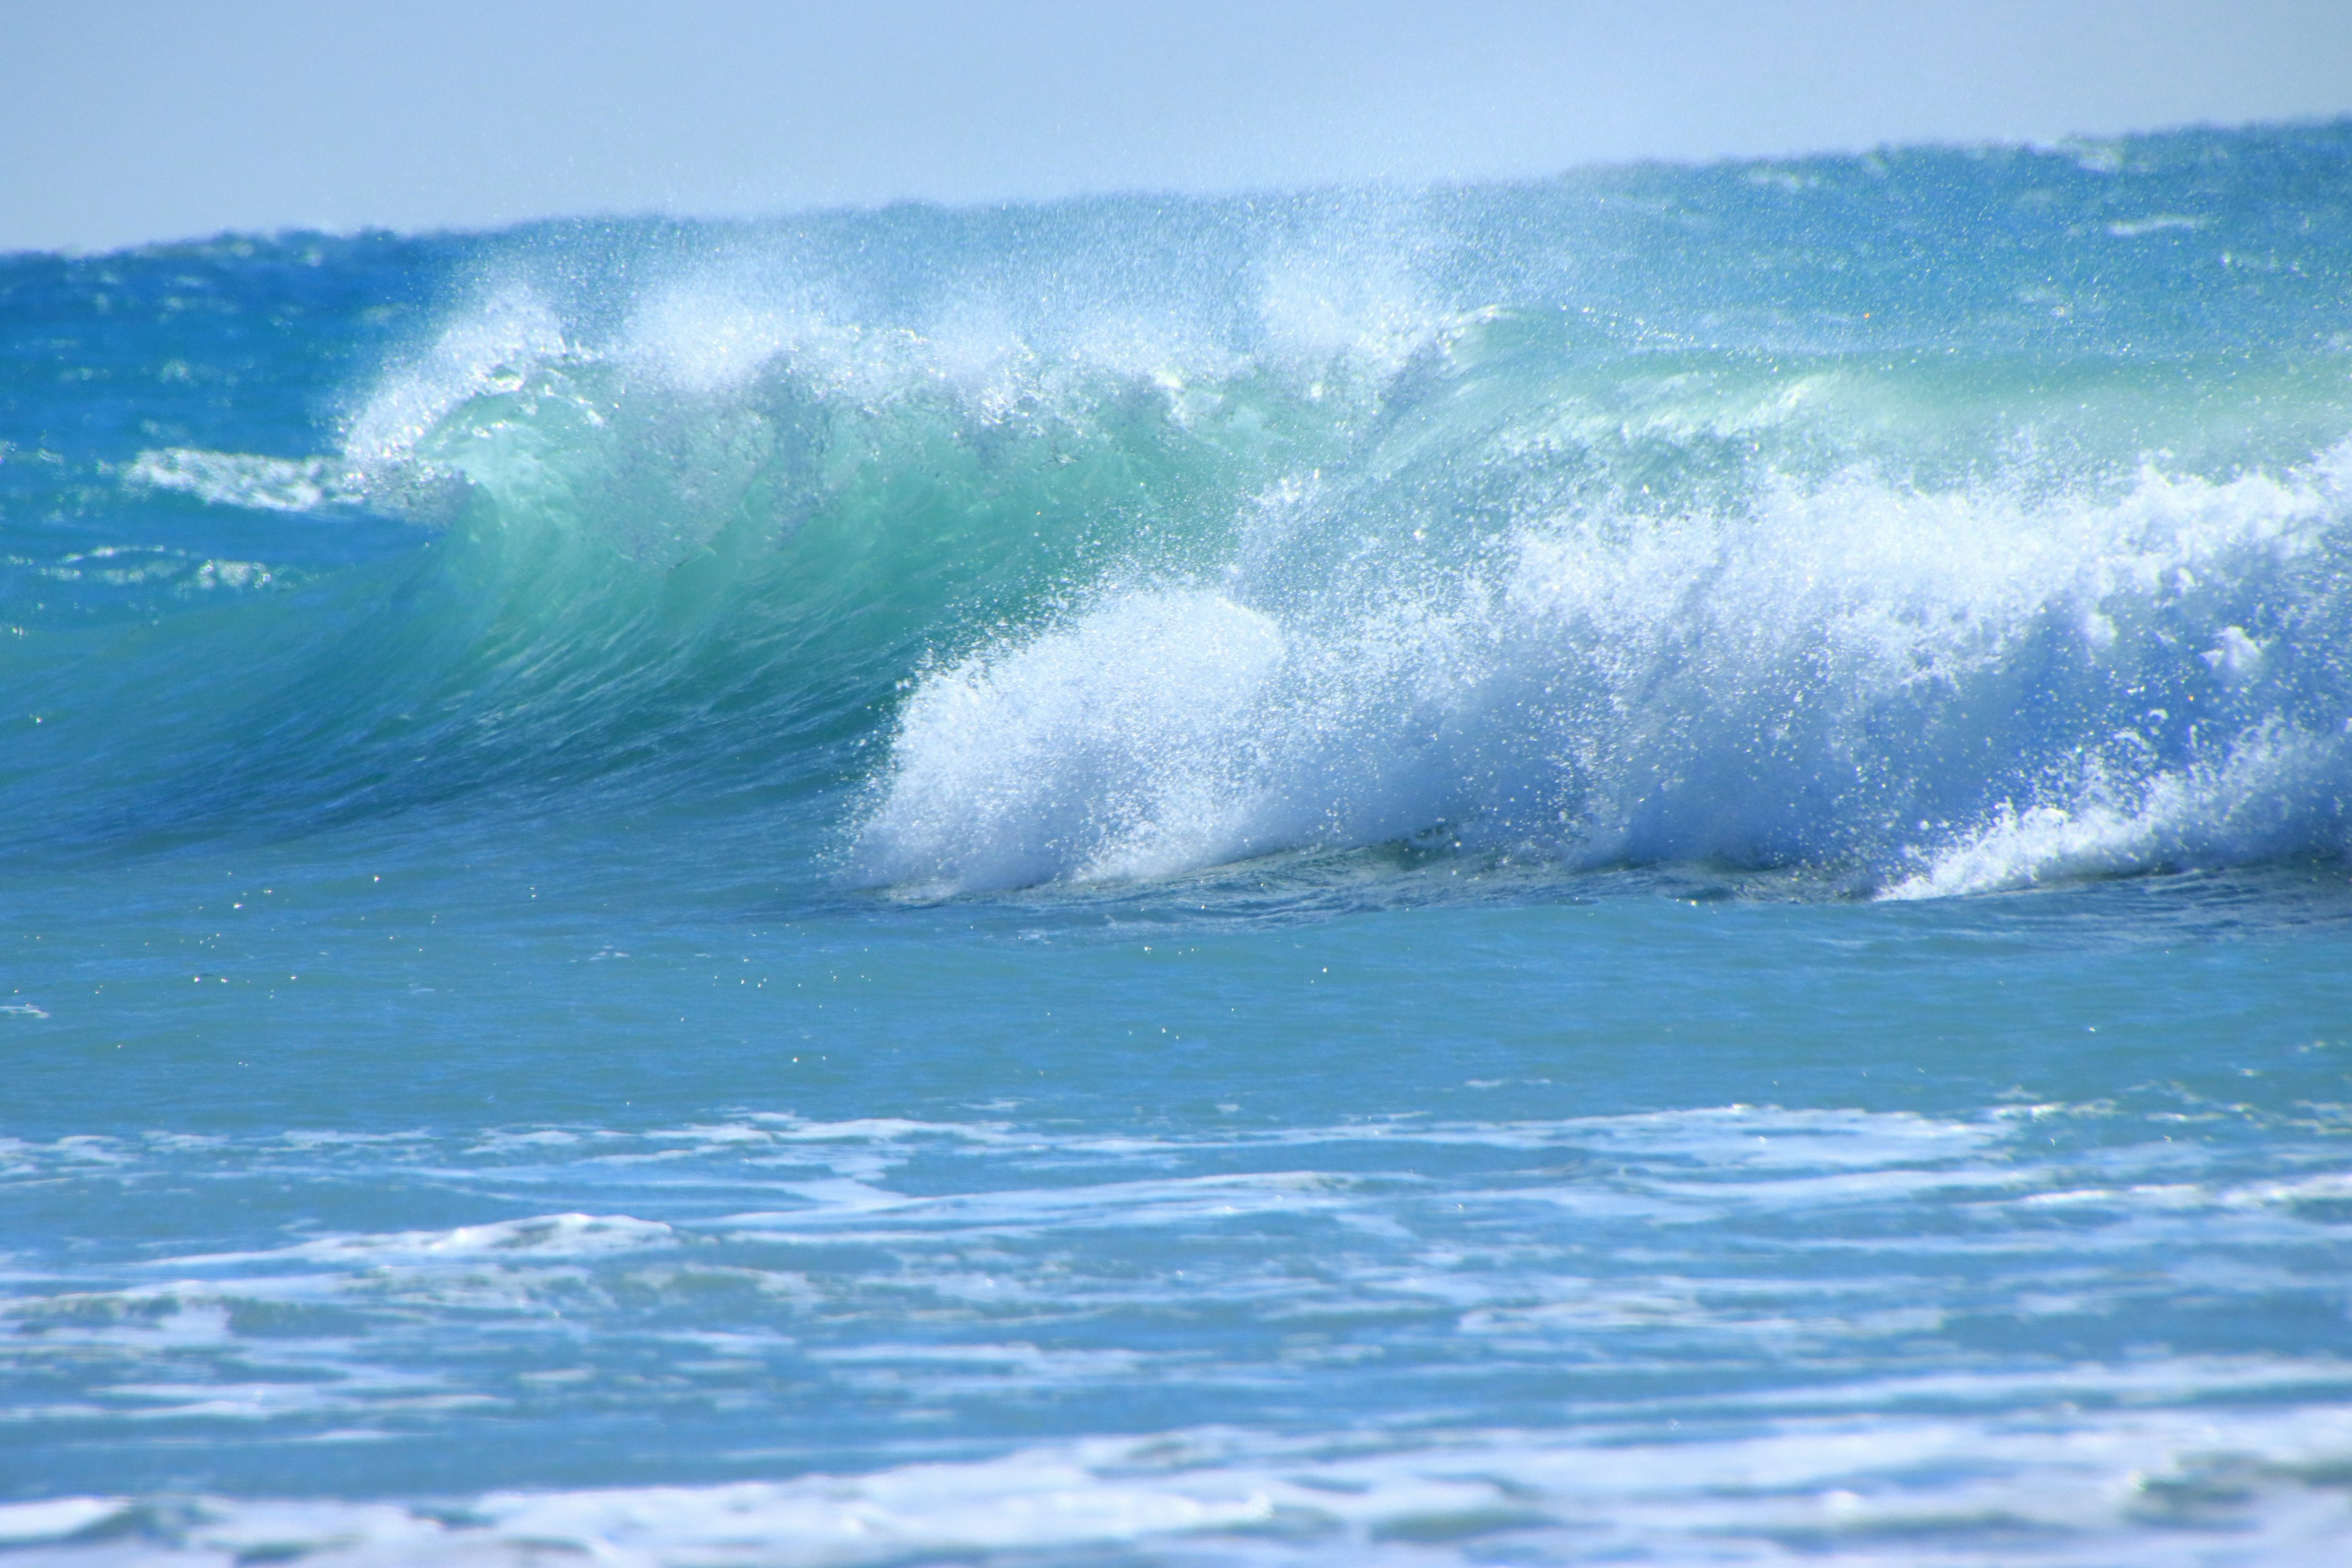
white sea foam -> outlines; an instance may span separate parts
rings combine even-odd
[[[1857,1564],[2143,1564],[2149,1568],[2320,1568],[2341,1560],[2344,1499],[2326,1479],[2352,1447],[2352,1417],[2210,1406],[2087,1413],[2030,1425],[1965,1417],[1834,1417],[1700,1426],[1675,1438],[1605,1430],[1578,1437],[1494,1430],[1409,1440],[1357,1433],[1267,1439],[1215,1428],[1039,1447],[975,1462],[928,1463],[777,1482],[486,1494],[454,1508],[213,1499],[162,1506],[122,1498],[75,1497],[0,1510],[0,1531],[29,1564],[225,1563],[274,1553],[321,1564],[534,1563],[554,1551],[618,1563],[698,1563],[823,1568],[1003,1553],[1049,1563],[1119,1547],[1149,1563],[1307,1565],[1473,1563],[1503,1550],[1548,1561],[1783,1562],[1793,1552]],[[2236,1384],[2248,1393],[2340,1369],[2283,1362],[2242,1369]]]
[[[1887,887],[1885,898],[1906,900],[2015,889],[2051,879],[2126,872],[2152,866],[2239,861],[2304,847],[2311,842],[2310,824],[2333,817],[2352,755],[2345,734],[2315,735],[2266,723],[2231,742],[2219,762],[2116,781],[2100,769],[2063,804],[2036,804],[2021,809],[2004,800],[1988,823],[1933,856],[1927,868]]]
[[[27,1503],[0,1504],[0,1545],[12,1545],[68,1538],[120,1511],[121,1500],[81,1497]]]
[[[266,588],[280,582],[279,574],[264,562],[208,557],[170,547],[115,544],[67,552],[36,568],[41,577],[55,583],[96,584],[113,589],[166,586],[181,595],[205,594],[225,590],[234,593]]]
[[[890,845],[894,865],[937,867],[947,885],[1015,885],[1056,876],[1146,875],[1236,858],[1279,844],[1286,825],[1252,754],[1265,724],[1265,698],[1289,650],[1274,621],[1212,593],[1176,593],[1126,596],[1041,639],[968,661],[925,682],[901,716],[898,767],[888,799],[866,830],[869,838]]]
[[[462,1259],[578,1258],[641,1250],[672,1244],[675,1236],[669,1225],[627,1216],[568,1213],[435,1230],[323,1237],[265,1254],[183,1258],[181,1264],[218,1263],[231,1256],[382,1264]]]
[[[126,483],[188,494],[208,504],[280,512],[310,512],[359,501],[364,493],[362,476],[341,459],[317,456],[299,459],[181,447],[142,451],[124,473]]]
[[[1361,1393],[1355,1362],[1421,1393],[1378,1402],[1359,1428],[1285,1436],[1211,1429],[1057,1443],[969,1464],[896,1462],[886,1447],[869,1472],[727,1486],[497,1493],[414,1507],[168,1499],[67,1499],[0,1523],[28,1563],[210,1562],[298,1547],[321,1563],[523,1563],[560,1543],[606,1561],[854,1564],[998,1552],[1045,1561],[1113,1547],[1151,1563],[1464,1563],[1488,1550],[1640,1552],[1666,1563],[1802,1549],[1912,1564],[2164,1563],[2182,1540],[2230,1550],[2179,1563],[2311,1563],[2343,1501],[2322,1483],[2352,1452],[2352,1365],[2326,1355],[2016,1355],[1966,1337],[1986,1318],[2106,1320],[2158,1291],[2213,1303],[2319,1289],[2304,1264],[2351,1178],[2325,1138],[2267,1144],[2252,1163],[2221,1142],[2166,1142],[2108,1106],[2021,1105],[1972,1117],[1737,1105],[1551,1120],[1377,1119],[1297,1127],[1123,1134],[895,1119],[817,1123],[782,1112],[637,1132],[512,1129],[503,1138],[63,1141],[7,1150],[13,1180],[183,1183],[187,1173],[428,1173],[435,1189],[505,1188],[560,1148],[604,1191],[677,1216],[558,1214],[453,1227],[299,1237],[274,1249],[119,1262],[120,1289],[10,1276],[0,1363],[74,1389],[9,1411],[12,1430],[62,1421],[158,1436],[194,1421],[290,1441],[359,1441],[484,1408],[557,1420],[567,1401],[768,1400],[786,1423],[795,1402],[1029,1400],[1139,1380],[1218,1392]],[[1584,1387],[1549,1430],[1385,1430],[1381,1413],[1444,1407],[1466,1352],[1492,1368],[1640,1370]],[[1099,1324],[1180,1306],[1260,1324],[1265,1342],[1216,1345],[1100,1334]],[[713,1194],[757,1184],[791,1205],[729,1215]],[[1732,1373],[1654,1379],[1664,1344],[1678,1363]],[[650,1345],[664,1348],[665,1383],[635,1381]],[[1721,1268],[1727,1230],[1749,1265]]]
[[[488,295],[475,308],[454,318],[426,351],[383,376],[351,424],[342,447],[346,459],[363,472],[383,468],[405,461],[452,411],[482,395],[522,392],[541,365],[571,352],[558,316],[526,287],[509,287]]]
[[[209,504],[289,513],[314,513],[367,503],[438,521],[456,468],[445,462],[419,461],[421,448],[438,434],[445,445],[475,432],[445,429],[450,416],[479,400],[524,392],[548,364],[584,352],[567,342],[556,314],[527,289],[513,286],[492,294],[453,320],[426,349],[383,374],[348,423],[338,453],[296,458],[182,447],[143,451],[123,473],[129,486],[187,493]]]
[[[2352,501],[2350,442],[2297,472],[2220,482],[2148,471],[2116,498],[2037,497],[2020,489],[1916,490],[1863,473],[1767,486],[1745,516],[1578,511],[1521,522],[1453,563],[1409,545],[1353,542],[1318,582],[1272,575],[1246,543],[1222,583],[1109,588],[1076,612],[983,647],[924,676],[900,710],[889,766],[857,839],[856,862],[870,879],[931,892],[1166,875],[1277,849],[1359,845],[1418,835],[1594,864],[1657,859],[1927,861],[1895,879],[1905,896],[1977,890],[2065,870],[2124,870],[2184,853],[2233,859],[2338,843],[2351,691],[2322,631],[2345,614],[2336,577],[2301,563],[2336,547]],[[2258,616],[2308,629],[2255,635]]]

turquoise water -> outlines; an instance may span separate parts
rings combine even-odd
[[[533,227],[485,236],[236,238],[103,256],[0,258],[0,1546],[28,1563],[1414,1564],[1460,1563],[2337,1563],[2352,1524],[2352,126],[1594,173],[1529,185]]]

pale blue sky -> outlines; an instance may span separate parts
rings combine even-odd
[[[2352,113],[2352,0],[1636,0],[1612,5],[1461,0],[1447,5],[1204,0],[1180,5],[1016,0],[990,4],[562,0],[240,0],[207,5],[113,0],[0,0],[0,248],[108,246],[234,229],[483,226],[548,215],[650,211],[731,215],[916,197],[962,203],[1125,189],[1213,190],[1355,181],[1526,176],[1598,161],[1778,153],[1926,140],[2036,140],[2187,123]]]

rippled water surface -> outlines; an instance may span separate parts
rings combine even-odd
[[[2352,132],[2338,126],[1572,176],[1527,187],[537,228],[475,237],[287,237],[0,265],[0,1551],[28,1563],[1297,1564],[1548,1563],[2335,1564],[2352,1548]]]

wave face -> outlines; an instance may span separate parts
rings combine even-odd
[[[824,877],[926,894],[1171,876],[1281,852],[1391,847],[1574,869],[1664,861],[1783,869],[1901,898],[2019,887],[2040,879],[2345,851],[2352,752],[2352,302],[2344,287],[2352,130],[2343,126],[1590,174],[1530,185],[1222,201],[1118,199],[984,213],[902,209],[753,226],[554,226],[479,239],[233,242],[191,251],[5,263],[18,358],[73,331],[94,382],[15,395],[5,412],[7,669],[41,731],[5,810],[19,827],[98,852],[220,832],[283,835],[426,808],[727,812]],[[131,427],[123,385],[163,413]]]
[[[32,1564],[967,1563],[1045,1568],[1787,1563],[2337,1568],[2352,1470],[2352,123],[2053,147],[1593,173],[1524,186],[820,216],[759,225],[570,225],[469,237],[304,236],[0,266],[0,1563]]]

